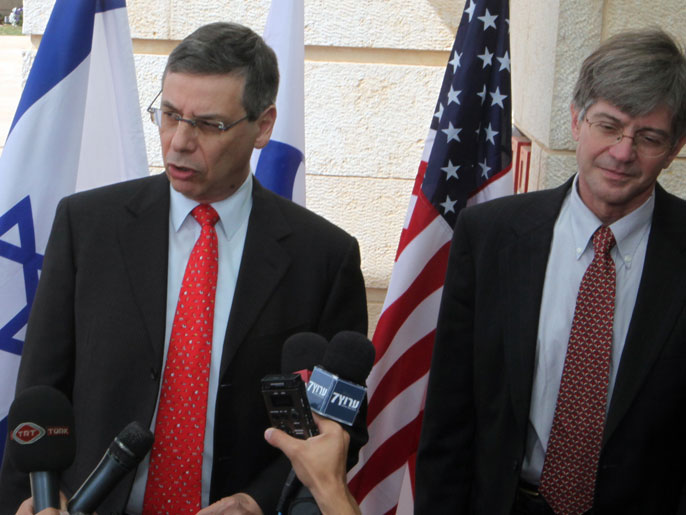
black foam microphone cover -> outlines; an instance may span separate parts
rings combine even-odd
[[[110,445],[109,450],[116,459],[125,467],[131,469],[137,466],[147,454],[153,445],[154,437],[153,433],[147,428],[143,427],[139,422],[135,421],[128,424],[118,435]]]
[[[284,342],[281,359],[281,374],[289,374],[304,370],[312,371],[313,368],[321,363],[327,349],[328,343],[324,337],[314,332],[301,332],[292,335]],[[307,491],[296,477],[292,468],[283,487],[277,506],[277,513],[282,513],[283,507],[290,503],[290,499],[294,496],[299,489]]]
[[[327,340],[322,336],[312,332],[301,332],[291,336],[285,341],[282,350],[281,373],[288,374],[307,369],[311,371],[315,366],[320,364],[327,350]]]
[[[375,355],[374,346],[364,334],[354,331],[341,331],[334,336],[328,345],[320,366],[329,372],[335,374],[340,378],[358,385],[364,385],[374,363]]]

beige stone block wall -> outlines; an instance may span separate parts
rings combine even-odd
[[[603,39],[624,30],[640,28],[648,26],[658,26],[683,39],[686,31],[686,6],[682,0],[661,0],[647,3],[643,0],[606,0],[604,10]]]
[[[450,50],[464,5],[464,0],[373,0],[361,1],[305,0],[305,37],[307,45],[315,45],[341,47],[407,49],[434,50]]]
[[[686,159],[676,159],[670,167],[662,172],[659,178],[659,183],[669,191],[678,195],[683,198],[686,197],[685,193],[686,191]]]
[[[390,178],[397,177],[414,180],[443,75],[436,73],[436,67],[398,65],[382,63],[326,62],[307,62],[305,71],[307,174],[323,174],[349,177]]]
[[[686,11],[682,0],[662,0],[658,2],[647,2],[640,0],[513,0],[511,4],[511,30],[514,124],[532,140],[531,183],[542,189],[558,185],[577,170],[574,155],[575,144],[571,136],[569,107],[574,84],[583,59],[603,40],[623,30],[653,26],[660,26],[684,42],[686,38]],[[673,192],[686,198],[686,179],[681,179],[679,172],[686,168],[686,151],[682,151],[680,157],[669,170],[665,171],[661,181]]]

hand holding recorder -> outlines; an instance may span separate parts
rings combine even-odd
[[[333,514],[344,515],[360,514],[359,509],[347,486],[346,473],[346,461],[350,437],[340,424],[314,414],[314,419],[320,433],[305,440],[293,437],[276,428],[268,428],[265,433],[265,440],[270,444],[280,449],[289,459],[298,478],[310,491],[323,515]]]

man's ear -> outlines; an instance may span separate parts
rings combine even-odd
[[[665,158],[663,165],[663,169],[668,167],[676,156],[677,156],[686,142],[686,135],[679,140],[670,152]]]
[[[571,128],[573,137],[575,141],[578,141],[580,133],[582,121],[579,117],[580,112],[573,103],[570,104],[571,124]]]
[[[271,134],[273,130],[276,118],[276,107],[272,104],[260,115],[256,122],[259,131],[254,146],[256,148],[262,148],[267,145],[271,137]]]

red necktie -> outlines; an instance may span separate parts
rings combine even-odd
[[[592,508],[597,470],[605,421],[610,365],[614,310],[616,274],[610,251],[616,243],[610,227],[600,227],[593,236],[594,258],[583,276],[578,294],[554,417],[542,473],[539,491],[557,515],[583,514]]]
[[[214,304],[217,279],[217,237],[214,225],[220,217],[211,206],[202,204],[193,209],[192,215],[202,226],[201,233],[190,255],[183,280],[172,328],[155,427],[155,438],[152,450],[143,508],[145,514],[171,513],[175,514],[196,513],[201,507],[202,456],[204,441],[213,326]]]

